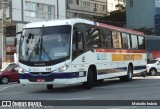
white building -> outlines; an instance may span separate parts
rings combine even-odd
[[[10,44],[8,45],[13,45],[13,35],[14,33],[15,35],[15,32],[21,31],[24,25],[29,22],[34,22],[47,20],[54,19],[62,18],[66,18],[66,0],[0,0],[0,2],[4,1],[6,6],[6,25],[7,27],[11,27],[13,28],[9,31],[12,31],[13,34],[9,34],[7,34],[11,32],[8,32],[7,32],[6,36],[8,35],[10,37],[6,37],[7,42],[6,43]],[[0,19],[2,19],[2,3],[0,3]],[[0,20],[0,35],[1,37],[2,31],[2,20]],[[0,47],[0,57],[2,57],[2,47]],[[0,41],[0,45],[2,45],[2,39],[0,36]],[[10,43],[11,41],[12,43]]]
[[[114,11],[118,9],[116,6],[118,4],[125,5],[123,1],[124,0],[107,0],[107,8],[108,12],[110,12]]]
[[[89,19],[93,19],[98,16],[103,16],[107,15],[107,4],[106,0],[67,0],[67,18],[73,18],[77,17]]]
[[[7,44],[12,45],[13,45],[13,36],[15,33],[16,32],[21,31],[23,27],[26,23],[33,22],[48,20],[54,19],[73,18],[77,17],[82,18],[94,20],[97,16],[104,16],[108,14],[108,12],[115,10],[116,10],[115,4],[120,3],[116,0],[0,0],[0,2],[3,1],[7,2],[6,9],[6,16],[7,20],[6,21],[6,25],[7,27],[11,27],[10,31],[7,32]],[[2,7],[0,6],[0,19],[2,19]],[[2,48],[1,46],[0,49],[0,57],[2,57],[2,52],[1,54]],[[2,20],[0,22],[0,28],[2,28]],[[1,42],[2,38],[0,38],[0,45],[2,45]],[[0,29],[0,34],[1,32],[2,34],[1,30],[3,29]],[[2,3],[0,3],[1,6]]]

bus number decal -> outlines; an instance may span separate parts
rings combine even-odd
[[[112,54],[112,61],[127,61],[138,60],[142,60],[142,54]]]

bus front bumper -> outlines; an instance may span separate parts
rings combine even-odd
[[[32,74],[30,73],[20,74],[20,83],[23,84],[65,84],[67,85],[76,83],[81,82],[82,82],[86,81],[85,76],[86,78],[86,72],[64,72],[62,73],[57,73],[43,74],[39,75],[41,74]]]

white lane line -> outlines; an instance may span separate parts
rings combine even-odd
[[[110,109],[127,109],[132,108],[136,108],[138,106],[131,106],[129,107],[124,107],[112,108],[107,108]]]
[[[92,99],[94,97],[84,97],[80,98],[76,98],[64,99],[57,99],[60,100],[81,100]]]
[[[98,88],[113,88],[126,87],[131,87],[142,86],[141,84],[139,85],[140,84],[136,85],[122,85],[112,86],[100,87],[95,87]],[[143,86],[150,86],[155,85],[160,85],[160,83],[153,83],[151,84],[143,84]]]
[[[17,87],[15,86],[20,86],[22,84],[19,84],[17,85],[5,86],[1,88],[0,87],[0,91],[4,90],[8,88]]]
[[[10,93],[0,93],[0,95],[11,94],[17,94],[26,93],[28,92],[12,92]]]

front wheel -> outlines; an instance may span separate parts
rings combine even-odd
[[[157,70],[153,68],[150,70],[150,75],[153,76],[155,76],[157,74]]]
[[[4,84],[8,84],[9,82],[9,78],[5,76],[1,78],[1,83]]]
[[[87,80],[88,81],[83,83],[83,87],[86,89],[91,89],[93,85],[93,72],[90,68],[88,71]]]
[[[53,90],[53,85],[52,84],[48,84],[47,87],[48,90]]]

